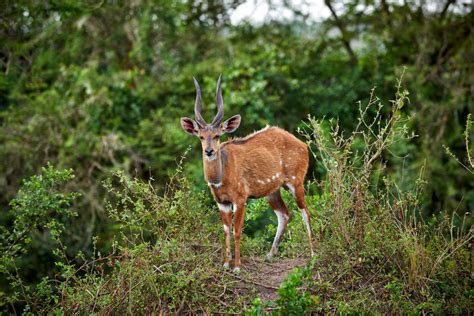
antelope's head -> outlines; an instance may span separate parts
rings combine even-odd
[[[201,114],[202,105],[201,96],[201,91],[197,80],[193,78],[196,89],[195,112],[195,120],[185,117],[181,117],[181,125],[186,133],[199,137],[202,146],[202,150],[204,159],[211,161],[216,159],[219,149],[219,137],[225,133],[230,133],[235,131],[239,127],[241,119],[240,115],[236,115],[221,123],[221,121],[224,115],[224,109],[221,88],[221,77],[220,75],[217,84],[216,95],[217,113],[213,120],[210,124],[206,123]]]

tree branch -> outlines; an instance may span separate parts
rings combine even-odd
[[[447,12],[450,5],[456,2],[456,0],[447,0],[447,1],[444,6],[440,14],[440,17],[439,18],[441,22],[445,17]]]
[[[336,25],[340,31],[342,36],[341,37],[342,42],[345,48],[349,55],[352,64],[356,64],[357,62],[357,58],[355,54],[350,45],[350,40],[346,29],[343,23],[338,16],[333,7],[330,0],[325,0],[325,3],[328,7],[334,19]]]

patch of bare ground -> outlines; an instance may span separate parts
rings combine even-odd
[[[288,273],[297,267],[303,267],[308,263],[308,259],[303,257],[293,258],[275,258],[269,262],[259,257],[253,256],[242,258],[242,273],[238,275],[228,272],[240,281],[235,285],[239,292],[244,293],[250,291],[255,292],[262,301],[266,301],[275,300],[277,297],[277,290],[282,282],[286,279]]]

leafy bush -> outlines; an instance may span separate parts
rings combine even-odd
[[[77,214],[68,209],[78,194],[60,192],[74,176],[71,170],[59,171],[48,165],[41,175],[33,177],[24,183],[16,198],[11,203],[14,230],[10,232],[2,227],[1,241],[0,276],[8,282],[10,291],[2,294],[3,309],[7,311],[42,313],[67,313],[156,312],[161,311],[178,312],[207,312],[217,310],[239,310],[239,305],[232,305],[232,301],[243,298],[233,296],[231,291],[234,283],[221,269],[221,227],[216,209],[210,211],[207,207],[209,197],[203,192],[190,194],[189,182],[182,175],[181,166],[171,178],[164,195],[158,195],[151,183],[131,178],[120,171],[104,183],[108,196],[106,207],[116,235],[107,252],[101,252],[98,246],[103,242],[98,236],[93,239],[94,251],[90,257],[80,253],[70,256],[63,241],[64,235],[64,221]],[[24,276],[30,268],[29,261],[22,262],[25,256],[37,254],[39,250],[32,247],[39,235],[44,235],[51,239],[55,259],[47,275],[28,279]]]
[[[189,184],[179,168],[177,172],[171,179],[164,196],[158,196],[152,185],[137,179],[132,179],[120,172],[116,173],[113,179],[105,183],[110,198],[107,203],[108,215],[114,223],[117,235],[110,253],[103,255],[98,253],[81,268],[83,275],[79,273],[71,282],[62,298],[61,308],[66,312],[98,312],[102,313],[117,312],[144,312],[171,311],[176,313],[183,312],[205,312],[222,309],[229,310],[227,304],[235,299],[231,294],[232,283],[221,269],[221,226],[218,222],[217,209],[211,211],[207,208],[208,198],[203,192],[190,194]],[[227,302],[224,306],[222,300]]]
[[[58,302],[56,278],[62,279],[72,271],[68,261],[67,246],[61,241],[65,234],[66,224],[70,218],[78,215],[71,208],[72,203],[80,195],[76,193],[63,193],[64,188],[74,177],[72,170],[57,170],[50,164],[42,169],[42,173],[24,181],[16,196],[10,203],[11,207],[9,214],[12,220],[11,229],[7,230],[4,226],[0,226],[0,279],[8,284],[7,292],[3,294],[1,307],[15,309],[19,304],[24,305],[24,311],[44,312],[45,304],[53,304]],[[39,274],[40,270],[31,266],[32,262],[49,266],[45,274]],[[47,253],[54,254],[55,261],[43,261]]]
[[[464,229],[471,219],[466,215],[457,226],[454,220],[456,215],[423,219],[420,198],[426,184],[422,168],[410,191],[402,191],[397,184],[397,178],[386,174],[387,160],[395,147],[411,141],[414,136],[407,127],[409,119],[400,110],[409,103],[408,92],[402,89],[400,81],[395,99],[392,103],[390,116],[384,117],[383,105],[373,91],[367,105],[360,107],[360,115],[356,129],[349,136],[341,130],[337,121],[316,120],[310,117],[305,129],[301,131],[310,146],[315,157],[325,170],[325,177],[319,187],[321,194],[308,198],[318,210],[318,214],[313,214],[313,229],[320,232],[317,247],[318,259],[314,265],[290,274],[278,291],[279,297],[273,304],[254,301],[253,314],[263,313],[267,308],[278,314],[300,314],[312,312],[334,313],[413,313],[468,313],[473,307],[470,291],[471,266],[470,247],[473,237],[473,231]],[[319,304],[312,304],[311,296],[320,298]],[[368,121],[367,114],[370,110],[377,113]]]
[[[311,271],[314,266],[316,256],[307,267],[301,268],[295,268],[293,272],[289,273],[286,280],[281,285],[277,292],[279,297],[276,302],[279,309],[279,313],[285,315],[300,315],[308,313],[314,305],[317,305],[319,301],[319,297],[311,295],[302,287],[305,281],[309,279],[311,275]]]

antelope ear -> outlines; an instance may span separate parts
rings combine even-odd
[[[189,134],[192,135],[197,135],[198,133],[198,127],[197,123],[193,120],[189,118],[185,117],[182,117],[180,120],[181,125],[184,131]]]
[[[233,132],[239,127],[241,120],[241,116],[239,115],[235,115],[228,119],[224,122],[221,124],[221,128],[222,132],[228,133],[232,133]]]

